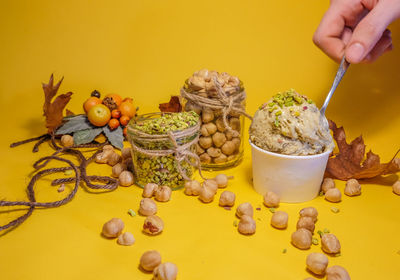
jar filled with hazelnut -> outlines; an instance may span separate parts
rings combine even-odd
[[[191,77],[187,79],[181,91],[181,95],[184,101],[184,107],[185,111],[193,111],[200,115],[201,123],[199,143],[196,146],[196,153],[200,158],[202,168],[206,170],[220,170],[235,166],[239,164],[243,157],[244,116],[251,118],[245,111],[246,96],[243,85],[238,77],[232,76],[225,72],[217,72],[204,69],[194,73]]]

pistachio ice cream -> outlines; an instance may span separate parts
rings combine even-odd
[[[250,138],[252,143],[262,149],[273,152],[288,155],[310,155],[319,154],[333,149],[334,145],[325,116],[321,116],[320,112],[313,101],[304,96],[299,94],[293,90],[289,90],[275,95],[270,101],[262,105],[256,112],[249,130]]]

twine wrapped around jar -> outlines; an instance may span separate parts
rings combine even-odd
[[[197,94],[191,93],[185,90],[185,88],[181,88],[181,96],[186,99],[201,107],[206,108],[214,110],[218,110],[222,111],[222,117],[223,123],[227,130],[232,133],[234,137],[238,137],[240,135],[238,131],[234,130],[229,124],[228,119],[228,115],[231,113],[235,113],[246,116],[248,119],[252,120],[252,116],[246,113],[244,106],[242,103],[246,98],[246,94],[244,89],[233,94],[229,95],[225,92],[217,78],[214,75],[213,80],[215,85],[217,93],[217,98],[210,98],[201,96]]]

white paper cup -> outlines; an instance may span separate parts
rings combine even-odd
[[[253,187],[259,193],[263,195],[269,191],[276,193],[280,198],[281,202],[297,203],[311,200],[316,197],[319,193],[327,162],[331,151],[327,151],[321,154],[306,156],[297,156],[285,155],[266,151],[258,147],[249,141],[252,148]]]

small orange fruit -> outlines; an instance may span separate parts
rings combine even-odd
[[[121,101],[124,102],[128,102],[133,103],[133,99],[128,97],[126,98],[125,98]]]
[[[124,115],[123,114],[120,118],[120,121],[121,125],[125,126],[129,123],[130,119],[128,116]]]
[[[109,126],[111,130],[113,130],[119,127],[120,123],[118,120],[119,119],[113,118],[109,120],[108,125]]]
[[[122,97],[120,95],[116,94],[109,94],[104,97],[108,97],[112,98],[117,105],[118,107],[122,102]]]
[[[98,126],[102,126],[106,125],[109,121],[111,117],[111,113],[110,111],[105,105],[101,104],[96,104],[98,105],[95,105],[88,111],[87,116],[89,120],[93,125]]]
[[[111,111],[111,114],[112,118],[119,119],[121,116],[121,112],[117,109],[115,109]]]
[[[130,118],[134,117],[136,113],[136,109],[134,105],[131,101],[125,101],[120,104],[118,109],[120,110],[122,115],[128,116]]]
[[[123,130],[123,135],[126,136],[127,136],[127,128],[126,126]]]
[[[89,98],[84,102],[83,107],[85,112],[88,113],[89,110],[94,106],[98,104],[101,104],[102,102],[100,98],[93,96]]]

